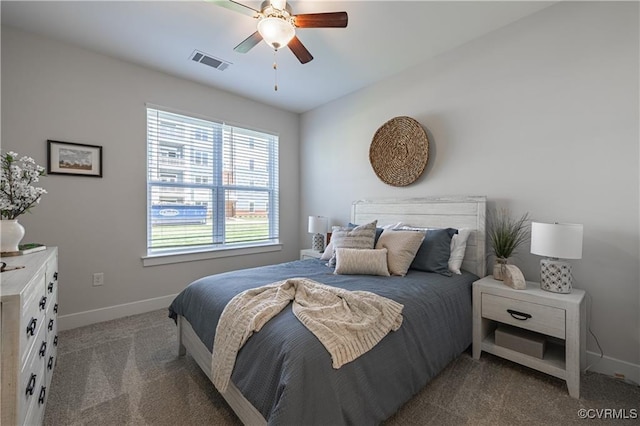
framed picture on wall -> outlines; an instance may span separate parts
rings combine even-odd
[[[48,140],[47,143],[47,149],[48,165],[47,174],[75,175],[79,176],[102,177],[102,147],[100,146]]]

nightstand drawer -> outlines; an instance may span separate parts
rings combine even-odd
[[[565,310],[557,308],[499,296],[483,293],[482,296],[482,308],[481,316],[487,318],[497,321],[562,339],[565,339]]]

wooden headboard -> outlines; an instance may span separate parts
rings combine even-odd
[[[458,229],[463,228],[468,228],[472,230],[468,241],[462,268],[481,277],[486,276],[486,250],[485,246],[486,236],[486,196],[461,196],[457,197],[437,197],[394,199],[368,200],[360,200],[352,203],[351,222],[360,224],[378,220],[378,226],[401,222],[409,226],[441,228],[450,227]]]

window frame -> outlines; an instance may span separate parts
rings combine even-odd
[[[275,133],[243,126],[150,104],[146,104],[146,160],[147,172],[146,176],[147,204],[145,211],[146,219],[146,254],[142,257],[144,266],[257,253],[281,250],[279,218],[279,135]],[[152,223],[153,194],[160,188],[181,188],[206,189],[210,190],[208,212],[211,212],[211,237],[214,241],[210,244],[192,245],[153,248]],[[240,191],[266,194],[266,202],[258,201],[255,205],[277,206],[273,211],[267,211],[267,235],[265,239],[240,242],[228,242],[225,237],[225,229],[227,225],[225,197],[231,191]],[[163,121],[163,114],[177,115],[185,119],[205,120],[212,124],[212,134],[206,134],[206,138],[196,137],[194,129],[172,129],[170,135],[183,134],[183,138],[177,142],[171,141],[176,145],[183,144],[179,150],[182,154],[180,159],[185,160],[185,167],[211,167],[210,175],[200,170],[192,171],[194,182],[168,182],[152,178],[152,168],[157,173],[166,175],[170,173],[162,168],[160,155],[162,143],[158,141],[163,133],[159,126]],[[265,138],[268,177],[266,186],[231,185],[229,181],[225,182],[225,175],[228,171],[224,167],[222,155],[225,143],[241,143],[243,137],[254,132]],[[190,160],[184,158],[184,152],[197,152],[202,146],[187,145],[189,139],[199,142],[209,142],[211,151],[201,151],[205,159],[194,155]],[[156,164],[151,160],[153,140],[150,122],[150,114],[157,113],[156,118]],[[251,179],[262,183],[266,180],[261,176],[251,176]],[[208,183],[196,183],[196,177],[204,177]],[[158,197],[166,196],[171,193],[160,190]],[[254,142],[251,138],[248,150],[254,148]],[[237,138],[233,135],[234,131],[242,135]],[[193,199],[194,204],[204,204]],[[249,170],[253,175],[257,170]],[[180,181],[182,175],[177,174]],[[233,172],[237,172],[234,165]]]

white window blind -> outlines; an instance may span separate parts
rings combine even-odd
[[[192,251],[279,242],[278,205],[278,136],[152,108],[147,108],[147,199],[147,249],[149,254]]]

